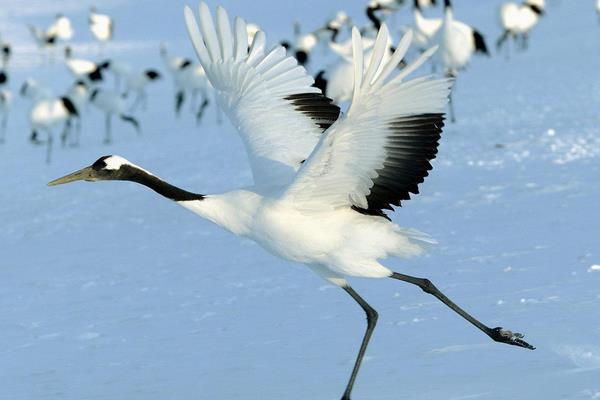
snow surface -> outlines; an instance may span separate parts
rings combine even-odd
[[[113,122],[115,144],[103,146],[103,118],[91,108],[84,118],[81,148],[57,149],[52,165],[44,164],[44,149],[27,144],[26,101],[16,97],[6,142],[0,149],[0,399],[316,399],[338,399],[346,383],[365,325],[363,313],[343,291],[328,285],[305,268],[276,259],[251,242],[237,238],[133,183],[79,183],[49,189],[46,182],[90,164],[104,154],[119,154],[182,187],[204,193],[219,192],[250,183],[251,178],[240,141],[229,124],[216,125],[213,107],[197,128],[190,113],[173,118],[171,83],[167,79],[150,88],[150,108],[140,116],[144,134],[138,138],[128,126]],[[459,77],[454,94],[458,123],[445,128],[438,158],[422,192],[393,215],[400,224],[427,232],[440,242],[426,256],[408,261],[389,259],[386,264],[399,272],[428,277],[451,298],[489,325],[525,332],[535,351],[494,343],[434,299],[416,288],[391,280],[354,280],[353,285],[381,314],[352,398],[375,400],[418,399],[600,399],[600,274],[599,234],[600,165],[600,28],[590,0],[550,0],[546,16],[532,34],[529,52],[474,60],[470,69]],[[97,50],[85,25],[89,2],[0,0],[0,31],[16,47],[11,73],[13,92],[27,76],[42,79],[61,94],[71,78],[58,60],[45,70],[25,28],[28,22],[42,27],[60,10],[73,19],[76,34],[75,55],[96,57]],[[143,1],[111,0],[97,4],[100,10],[116,16],[115,41],[103,51],[139,65],[161,67],[158,43],[167,42],[175,54],[191,54],[182,18],[183,1]],[[361,23],[363,2],[307,0],[301,2],[221,1],[230,11],[266,28],[271,41],[291,36],[291,21],[320,21],[343,6]],[[455,16],[479,27],[492,47],[498,34],[496,1],[455,0]],[[411,21],[406,8],[396,19],[396,27]]]

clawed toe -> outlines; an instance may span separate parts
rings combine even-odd
[[[490,331],[489,336],[495,341],[508,344],[517,346],[533,350],[536,348],[522,339],[524,335],[520,333],[514,333],[510,330],[506,330],[500,327],[496,327]]]

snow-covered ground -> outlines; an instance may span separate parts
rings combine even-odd
[[[135,184],[103,183],[46,188],[47,181],[87,165],[104,154],[119,154],[181,186],[204,193],[225,191],[251,182],[243,148],[230,124],[216,125],[213,107],[198,128],[188,112],[178,120],[173,117],[171,83],[167,79],[151,88],[150,108],[139,115],[144,132],[142,138],[115,122],[115,144],[102,146],[103,118],[92,109],[85,115],[81,148],[57,149],[52,165],[44,164],[44,150],[27,144],[26,101],[17,98],[12,110],[7,141],[0,149],[0,399],[146,399],[338,399],[345,385],[364,329],[364,314],[345,293],[328,285],[305,268],[276,259],[251,242],[234,237]],[[440,242],[424,257],[407,261],[391,259],[386,263],[396,271],[431,278],[447,295],[490,326],[500,326],[524,333],[536,351],[496,344],[419,289],[391,280],[355,280],[353,285],[381,314],[354,392],[354,399],[474,399],[497,400],[600,399],[600,266],[600,184],[600,25],[591,0],[550,0],[546,16],[532,35],[529,51],[510,57],[478,58],[458,80],[454,94],[458,123],[446,126],[437,161],[420,194],[393,215],[396,222],[427,232]],[[97,5],[116,17],[116,42],[104,51],[143,66],[161,67],[158,43],[167,42],[175,52],[191,55],[182,20],[182,1],[112,1]],[[44,79],[60,94],[70,80],[60,61],[42,71],[25,25],[48,23],[61,9],[74,20],[80,56],[97,56],[86,28],[87,1],[36,1],[37,8],[15,0],[0,0],[0,29],[4,38],[16,44],[11,87],[15,93],[26,76]],[[320,21],[342,6],[361,22],[363,1],[248,2],[223,0],[229,11],[265,26],[272,42],[291,35],[291,20]],[[456,16],[479,27],[492,47],[499,32],[496,22],[497,1],[455,0]],[[397,17],[398,26],[411,20],[406,9]]]

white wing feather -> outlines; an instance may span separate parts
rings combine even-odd
[[[431,49],[392,79],[388,79],[404,55],[413,37],[409,30],[386,65],[381,51],[388,37],[388,32],[384,23],[379,33],[365,73],[363,63],[363,53],[359,31],[353,28],[354,67],[356,83],[352,103],[347,114],[328,129],[313,152],[299,171],[297,177],[284,194],[282,199],[294,202],[298,208],[306,210],[317,210],[352,206],[367,210],[370,206],[368,197],[376,179],[380,177],[385,200],[392,195],[385,190],[386,185],[392,189],[415,193],[416,183],[420,183],[427,173],[428,161],[434,158],[451,83],[449,79],[435,79],[430,76],[403,81],[403,77],[424,62],[436,49]],[[396,184],[392,178],[402,178],[403,170],[410,171],[414,167],[422,176],[410,177],[406,184]]]
[[[199,11],[200,21],[198,25],[191,9],[185,7],[185,19],[189,35],[208,79],[214,88],[220,105],[238,130],[246,147],[256,186],[284,186],[290,183],[303,162],[315,147],[324,129],[333,123],[339,114],[339,108],[328,101],[313,84],[313,78],[291,57],[286,56],[285,48],[278,45],[267,51],[265,34],[259,30],[248,50],[247,24],[240,18],[236,18],[233,32],[226,11],[219,6],[215,26],[209,9],[204,2],[200,2]],[[317,107],[306,107],[311,104]]]

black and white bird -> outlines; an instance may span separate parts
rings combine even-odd
[[[77,116],[74,120],[75,126],[75,130],[71,129],[71,125],[65,132],[66,136],[62,140],[63,145],[69,144],[71,146],[78,146],[80,143],[80,139],[82,120],[83,114],[89,101],[90,89],[89,85],[83,80],[78,80],[70,87],[65,96],[71,101],[77,112]],[[71,124],[72,119],[69,123]]]
[[[400,5],[403,3],[403,0],[370,0],[367,6],[366,11],[366,15],[372,25],[378,31],[385,17],[386,16],[398,10]]]
[[[499,51],[508,39],[512,39],[515,43],[519,43],[521,48],[524,49],[528,46],[528,41],[529,33],[533,27],[537,24],[544,13],[545,5],[545,0],[525,0],[521,5],[513,2],[503,3],[499,11],[500,22],[503,32],[497,40],[496,46]]]
[[[286,48],[286,50],[293,52],[294,56],[300,65],[307,66],[310,60],[310,56],[313,50],[319,44],[319,31],[310,32],[303,34],[301,32],[300,25],[297,21],[294,25],[294,33],[295,39],[293,45],[286,41],[281,42],[281,45]]]
[[[90,93],[89,102],[105,114],[105,136],[104,143],[108,144],[112,142],[112,128],[111,128],[113,116],[117,116],[123,121],[133,126],[137,133],[141,133],[141,128],[137,119],[133,116],[127,114],[125,101],[122,95],[116,91],[102,88],[94,88]]]
[[[162,58],[169,72],[173,79],[175,95],[175,113],[178,117],[187,96],[190,97],[190,104],[195,115],[198,124],[201,120],[205,110],[208,106],[210,101],[210,96],[214,92],[207,78],[204,70],[202,66],[186,58],[169,55],[166,46],[161,45],[160,52]],[[196,99],[200,95],[200,104],[196,110]],[[217,120],[220,121],[220,112],[217,105]],[[247,36],[250,32],[247,28]]]
[[[319,33],[328,32],[330,35],[328,39],[331,42],[336,42],[341,31],[345,27],[352,28],[352,21],[348,14],[345,11],[341,10],[336,13],[334,17],[327,20],[324,26],[318,30]]]
[[[130,107],[131,112],[139,106],[146,109],[147,103],[147,94],[146,89],[149,84],[158,80],[163,76],[156,69],[147,69],[145,70],[129,72],[125,77],[125,94],[128,95],[132,92],[136,95]]]
[[[359,31],[355,27],[352,32],[356,75],[352,104],[345,115],[312,85],[312,79],[281,46],[267,47],[264,32],[258,32],[249,51],[244,19],[238,18],[232,23],[222,7],[216,9],[216,25],[206,4],[200,2],[200,27],[191,10],[186,6],[185,17],[189,34],[201,62],[233,125],[237,127],[247,150],[254,179],[254,186],[221,194],[209,195],[194,193],[174,186],[120,156],[104,156],[88,167],[50,182],[51,186],[81,180],[91,181],[112,180],[132,181],[146,186],[183,207],[240,236],[252,239],[277,256],[305,265],[327,281],[343,289],[367,314],[367,327],[356,361],[342,399],[349,400],[364,355],[379,314],[348,284],[347,277],[391,278],[413,284],[436,297],[495,341],[530,348],[521,335],[504,329],[487,327],[453,303],[428,280],[394,272],[379,261],[389,256],[406,257],[420,255],[431,241],[426,235],[394,224],[385,213],[418,191],[418,186],[428,174],[436,154],[444,119],[443,112],[451,84],[450,79],[436,79],[431,76],[405,80],[414,65],[393,75],[411,40],[410,34],[404,37],[389,62],[382,63],[388,40],[388,29],[382,24],[371,58],[365,60]]]
[[[8,118],[10,111],[12,96],[11,91],[7,89],[3,89],[0,84],[0,144],[5,142]]]
[[[5,69],[8,67],[8,64],[10,60],[12,51],[11,46],[9,43],[2,40],[1,35],[0,38],[0,68]]]
[[[478,53],[489,55],[483,36],[470,26],[455,19],[450,0],[444,0],[445,9],[442,24],[432,39],[433,43],[439,46],[437,57],[444,70],[447,77],[456,78],[459,71],[465,68],[468,64],[473,54]],[[450,116],[451,121],[455,123],[455,117],[451,94],[449,98]]]
[[[56,37],[59,40],[64,41],[68,41],[72,39],[74,35],[74,30],[71,23],[70,19],[62,14],[58,14],[55,18],[54,22],[49,27],[46,32],[47,35]]]
[[[315,78],[315,86],[330,98],[338,105],[351,99],[353,94],[354,77],[353,42],[351,38],[350,40],[340,43],[329,43],[330,50],[338,56],[338,60],[332,65],[328,69],[319,71]],[[367,59],[371,57],[375,40],[369,37],[361,37],[362,47]],[[391,38],[388,37],[382,63],[386,63],[392,56],[395,50]],[[402,59],[399,65],[403,65],[404,61]]]
[[[431,40],[442,24],[442,18],[427,18],[423,15],[422,8],[423,8],[422,1],[414,0],[413,5],[414,27],[414,42],[421,51],[431,47]]]
[[[106,43],[112,39],[114,26],[113,22],[111,17],[105,14],[99,13],[96,7],[91,7],[88,20],[90,30],[93,35],[99,42],[103,47]]]
[[[36,27],[30,24],[28,27],[33,39],[37,46],[40,51],[45,53],[50,52],[49,56],[51,61],[53,58],[52,51],[57,43],[58,39],[56,34],[49,34],[46,30]],[[48,54],[45,55],[48,56]]]
[[[75,105],[67,96],[57,97],[50,96],[47,90],[33,80],[27,80],[22,86],[20,91],[22,96],[33,100],[28,116],[31,131],[30,140],[35,144],[46,144],[46,162],[51,163],[54,138],[54,131],[57,127],[62,126],[61,140],[64,145],[70,134],[74,120],[79,118],[79,113]],[[40,132],[46,133],[46,140],[41,139]]]
[[[70,46],[65,46],[65,65],[76,80],[80,79],[84,80],[88,83],[93,84],[102,82],[104,78],[103,75],[103,71],[109,68],[109,62],[97,63],[88,59],[74,58],[72,54],[72,50]]]

